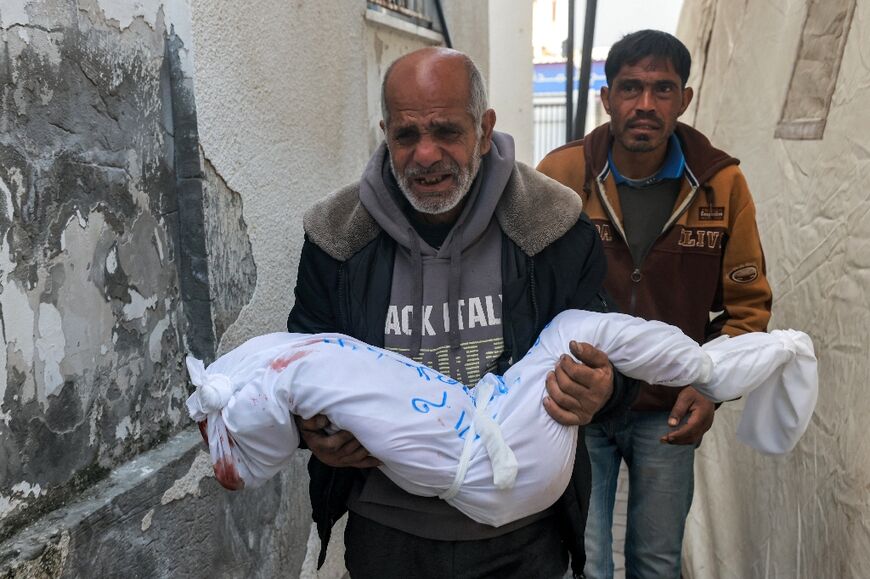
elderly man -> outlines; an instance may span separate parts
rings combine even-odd
[[[494,131],[495,112],[487,107],[485,86],[478,70],[467,56],[453,50],[430,48],[408,54],[391,65],[384,78],[382,96],[384,142],[371,159],[360,181],[336,192],[308,211],[304,221],[306,235],[288,329],[294,332],[341,332],[414,358],[468,385],[488,371],[503,372],[532,346],[539,332],[556,314],[568,308],[607,309],[600,287],[604,277],[604,258],[595,228],[581,213],[581,204],[575,193],[515,161],[512,138]],[[314,454],[309,465],[313,513],[323,544],[321,564],[332,525],[349,510],[345,539],[347,567],[353,577],[562,577],[567,567],[569,550],[578,575],[584,562],[583,536],[589,493],[589,459],[581,443],[571,484],[557,504],[525,519],[497,528],[476,523],[437,498],[423,498],[405,493],[374,467],[379,463],[347,432],[330,433],[324,416],[299,422],[304,441]],[[564,358],[547,379],[546,411],[561,424],[581,424],[622,411],[635,385],[613,372],[606,355],[588,345],[570,344],[581,365]]]

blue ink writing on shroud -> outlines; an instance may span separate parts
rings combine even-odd
[[[381,351],[371,346],[367,346],[367,350],[374,353],[378,354],[378,357],[375,359],[379,359],[378,360],[384,356],[384,355],[383,351]]]
[[[458,430],[462,424],[463,421],[465,416],[465,411],[463,410],[460,415],[458,420],[455,426],[454,427],[455,430]]]
[[[391,354],[391,353],[375,347],[348,339],[342,338],[330,338],[322,338],[323,343],[337,345],[342,348],[346,348],[352,351],[361,350],[363,346],[365,351],[378,355],[374,358],[379,361],[383,358],[392,362],[400,364],[417,372],[417,377],[431,382],[433,378],[444,384],[453,386],[462,384],[457,380],[453,379],[438,372],[432,368],[423,364],[408,362]],[[462,385],[463,389],[468,393],[468,388]]]
[[[419,378],[424,378],[428,381],[431,381],[430,373],[436,375],[437,379],[442,382],[449,384],[452,382],[445,381],[441,375],[437,374],[435,370],[424,365],[418,364],[414,364],[403,362],[404,365],[408,367],[416,370]],[[450,380],[449,378],[446,380]]]
[[[446,405],[447,397],[447,393],[445,390],[442,395],[442,399],[440,403],[437,403],[420,398],[416,398],[412,399],[412,406],[415,411],[422,413],[428,413],[432,407],[436,408],[440,408]]]
[[[438,374],[436,377],[437,380],[443,383],[450,385],[454,385],[459,384],[459,381],[448,377],[441,374]]]
[[[471,425],[466,426],[464,429],[460,430],[466,415],[465,411],[463,410],[460,415],[458,420],[453,429],[458,432],[457,437],[464,440],[465,435],[468,431],[470,429]],[[480,439],[480,434],[476,433],[474,441]],[[492,417],[495,418],[495,416]]]

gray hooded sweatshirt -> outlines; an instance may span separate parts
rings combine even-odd
[[[494,213],[515,166],[513,138],[503,133],[494,133],[491,151],[485,155],[461,213],[439,248],[431,247],[417,232],[408,216],[409,209],[391,178],[386,147],[383,143],[369,163],[361,181],[359,197],[361,203],[377,223],[397,244],[390,300],[384,328],[386,348],[417,360],[471,387],[487,372],[492,370],[504,347],[501,322],[502,300],[501,254],[502,234]],[[440,499],[419,497],[406,493],[376,469],[372,469],[351,495],[349,507],[352,511],[390,527],[419,536],[439,540],[462,540],[483,539],[501,535],[543,517],[542,513],[497,529],[474,522]]]

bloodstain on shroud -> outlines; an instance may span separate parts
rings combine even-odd
[[[214,471],[217,481],[225,488],[229,490],[240,490],[244,488],[244,482],[241,478],[234,462],[230,456],[223,456],[214,465]]]
[[[277,372],[280,372],[287,368],[290,364],[302,358],[311,353],[309,350],[300,350],[288,356],[275,358],[270,365],[271,369]],[[310,344],[312,342],[306,342],[304,345]]]
[[[230,451],[216,461],[213,466],[215,476],[218,482],[225,488],[229,490],[240,490],[244,488],[244,482],[240,476]],[[290,364],[302,358],[311,352],[307,350],[300,350],[288,356],[277,358],[271,362],[270,368],[276,372],[280,372],[287,368]],[[204,442],[208,447],[209,441],[207,431],[207,419],[197,423]],[[226,436],[229,449],[233,448],[235,444],[228,432]],[[312,340],[301,345],[310,345],[320,340]]]

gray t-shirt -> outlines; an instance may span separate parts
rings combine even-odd
[[[635,265],[639,266],[672,214],[683,182],[679,179],[665,179],[654,184],[641,187],[637,187],[627,183],[618,183],[617,188],[623,215],[623,225],[630,251]]]

